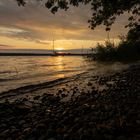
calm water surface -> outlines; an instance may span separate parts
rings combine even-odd
[[[8,91],[8,90],[17,88],[23,86],[45,82],[54,80],[56,79],[69,77],[83,72],[86,71],[87,67],[86,68],[86,63],[82,56],[53,56],[55,57],[49,56],[5,56],[0,56],[0,93],[4,91]]]
[[[57,79],[66,78],[69,80],[72,76],[85,72],[91,73],[92,71],[92,75],[96,75],[100,73],[106,74],[110,74],[113,71],[119,70],[127,66],[125,65],[120,63],[110,64],[101,64],[94,62],[88,62],[81,56],[0,56],[0,93],[7,91],[11,89],[15,89],[21,87],[34,84],[40,84],[40,83],[52,81]]]

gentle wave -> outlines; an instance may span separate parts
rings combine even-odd
[[[10,70],[6,71],[0,71],[0,74],[6,74],[13,73],[17,73],[17,71],[13,71]]]
[[[8,97],[10,97],[17,96],[23,94],[21,95],[28,93],[30,93],[36,90],[40,89],[53,87],[60,84],[66,83],[72,81],[74,81],[78,77],[86,73],[87,72],[83,72],[81,73],[80,73],[76,75],[70,77],[60,78],[50,81],[46,82],[44,82],[36,84],[32,84],[25,86],[20,87],[13,89],[7,90],[9,91],[5,91],[1,93],[0,94],[0,100],[4,99]]]
[[[18,75],[13,76],[15,77],[11,76],[11,78],[6,78],[4,79],[0,78],[0,83],[3,82],[13,81],[18,80],[24,80],[30,78],[34,78],[41,77],[39,78],[46,76],[54,76],[58,74],[67,73],[80,72],[79,70],[64,70],[60,71],[47,73],[39,73],[32,75],[25,75],[21,77],[18,77]]]
[[[15,79],[0,79],[0,83],[1,82],[11,81]]]
[[[51,65],[46,64],[44,65],[40,65],[40,67],[52,67],[59,66],[59,64],[57,65],[53,65],[49,64]]]
[[[18,56],[6,57],[2,56],[0,60],[0,66],[2,66],[0,69],[0,92],[7,91],[11,89],[15,89],[15,88],[33,84],[37,84],[43,82],[48,82],[48,81],[60,78],[63,78],[75,75],[84,71],[85,71],[86,67],[82,66],[84,65],[83,61],[84,63],[83,57],[68,57],[70,56],[62,57],[39,57],[41,56],[35,57],[30,57]]]

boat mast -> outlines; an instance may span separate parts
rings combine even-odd
[[[54,43],[54,34],[53,36],[53,54],[55,54],[55,50]]]
[[[81,53],[83,56],[83,45],[82,47]]]
[[[54,47],[54,36],[53,39],[53,54],[55,52]]]

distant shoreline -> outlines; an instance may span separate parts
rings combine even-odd
[[[50,54],[45,54],[37,53],[39,54],[31,53],[0,53],[0,56],[83,56],[84,55],[85,56],[89,54],[68,54],[70,53],[66,54],[68,53],[62,54],[56,54],[58,55]]]

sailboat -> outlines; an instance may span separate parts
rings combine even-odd
[[[52,45],[53,49],[52,56],[64,56],[64,53],[62,53],[55,51],[54,40],[54,36],[53,39],[53,47]]]
[[[57,55],[57,52],[55,51],[54,42],[54,36],[53,39],[53,51],[52,55],[55,56]]]

